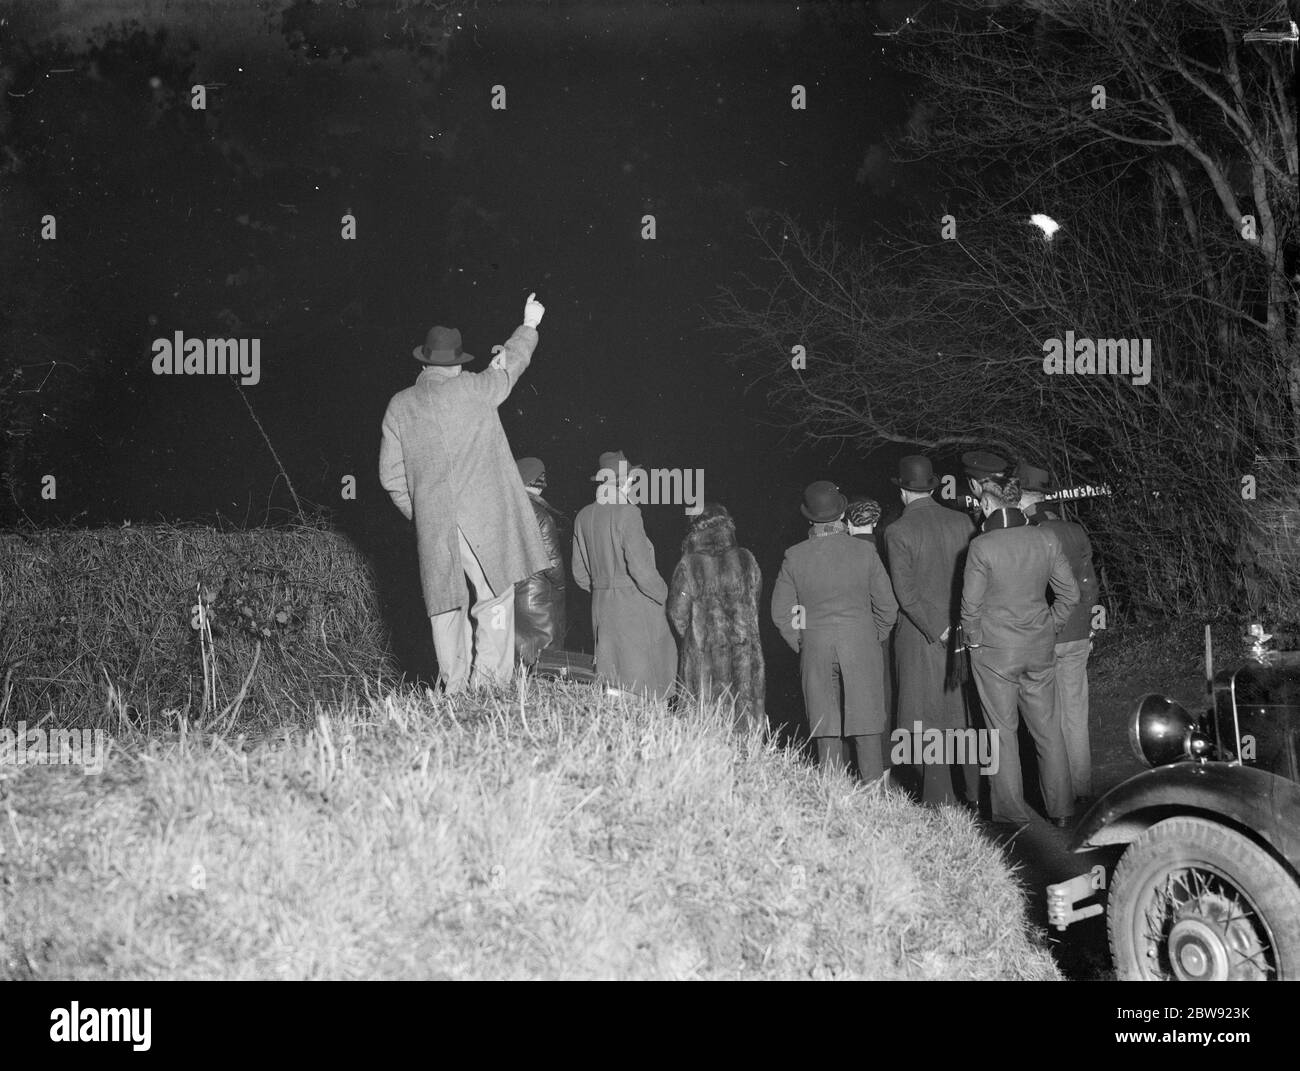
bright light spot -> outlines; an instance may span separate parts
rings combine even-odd
[[[1035,226],[1041,229],[1044,235],[1046,240],[1050,241],[1060,228],[1060,224],[1045,214],[1035,213],[1030,216],[1030,222]]]

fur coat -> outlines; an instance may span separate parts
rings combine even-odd
[[[766,727],[765,698],[765,667],[760,641],[758,607],[762,576],[754,556],[746,549],[737,546],[734,525],[729,523],[690,532],[683,547],[684,555],[674,573],[670,586],[668,617],[681,637],[678,678],[680,690],[708,701],[729,689],[736,702],[736,724]]]

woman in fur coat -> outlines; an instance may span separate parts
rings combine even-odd
[[[679,690],[708,702],[727,693],[735,700],[736,727],[766,727],[764,661],[760,643],[758,605],[762,576],[752,552],[737,545],[734,521],[722,505],[706,502],[683,543],[683,557],[676,568],[670,586],[668,617],[681,638],[679,658]]]

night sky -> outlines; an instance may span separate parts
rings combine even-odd
[[[409,353],[433,323],[459,327],[479,370],[518,323],[530,290],[548,307],[533,364],[500,412],[515,455],[540,455],[548,465],[549,499],[571,516],[590,498],[598,454],[620,449],[645,465],[705,469],[705,497],[728,505],[771,586],[784,547],[805,535],[798,507],[804,484],[827,476],[893,504],[892,453],[872,459],[810,446],[785,434],[762,389],[745,392],[755,373],[725,360],[736,340],[703,328],[707,306],[744,271],[765,278],[748,215],[787,211],[811,228],[833,219],[853,241],[898,217],[920,176],[885,165],[881,139],[906,121],[913,98],[890,66],[889,38],[872,35],[908,14],[903,4],[861,5],[856,19],[826,19],[826,8],[792,3],[468,3],[449,25],[415,24],[395,5],[233,3],[11,5],[6,28],[7,127],[26,164],[4,174],[5,274],[28,282],[18,334],[50,394],[81,390],[85,404],[40,418],[22,481],[57,473],[58,500],[24,495],[25,518],[40,524],[215,520],[238,525],[285,517],[294,506],[266,444],[229,379],[151,374],[151,341],[172,335],[261,338],[261,383],[243,389],[302,498],[329,508],[343,529],[410,537],[375,476],[380,420],[388,399],[419,372]],[[665,577],[675,564],[686,521],[679,506],[642,507]],[[189,85],[209,86],[206,111],[189,108]],[[40,216],[58,217],[57,242],[39,240]],[[339,238],[343,213],[357,216],[357,241]],[[341,479],[357,476],[357,501],[340,500]],[[657,239],[641,239],[641,216],[656,215]],[[791,109],[793,84],[806,86],[807,109]],[[506,87],[506,110],[490,108],[493,85]]]

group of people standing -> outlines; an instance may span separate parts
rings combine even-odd
[[[876,540],[882,507],[868,498],[850,502],[832,482],[820,481],[807,487],[801,509],[810,524],[808,538],[787,550],[769,605],[772,621],[798,657],[810,731],[822,764],[844,770],[851,756],[861,779],[878,780],[887,770],[891,729],[964,730],[984,723],[998,735],[1000,762],[990,778],[992,820],[1022,825],[1031,818],[1022,790],[1017,731],[1021,712],[1035,741],[1047,814],[1062,824],[1091,791],[1086,672],[1091,608],[1097,591],[1084,529],[1061,518],[1045,497],[1053,489],[1047,471],[979,451],[962,457],[984,524],[933,499],[939,480],[928,457],[903,457],[896,478],[904,511]],[[415,522],[422,584],[444,691],[509,680],[517,663],[531,664],[548,648],[562,647],[565,630],[565,520],[544,498],[545,466],[538,458],[513,459],[497,411],[531,360],[545,308],[530,294],[522,322],[482,373],[468,373],[459,331],[434,326],[413,354],[425,367],[414,385],[394,396],[384,417],[379,478],[401,512]],[[611,686],[642,695],[732,702],[738,725],[765,728],[765,670],[758,626],[762,576],[754,556],[740,545],[728,510],[708,502],[693,519],[670,583],[663,580],[630,489],[639,469],[618,451],[600,455],[595,500],[577,514],[569,550],[573,578],[591,596],[596,669]],[[974,765],[923,765],[922,801],[978,804],[980,777]],[[966,652],[979,702],[952,669]]]

